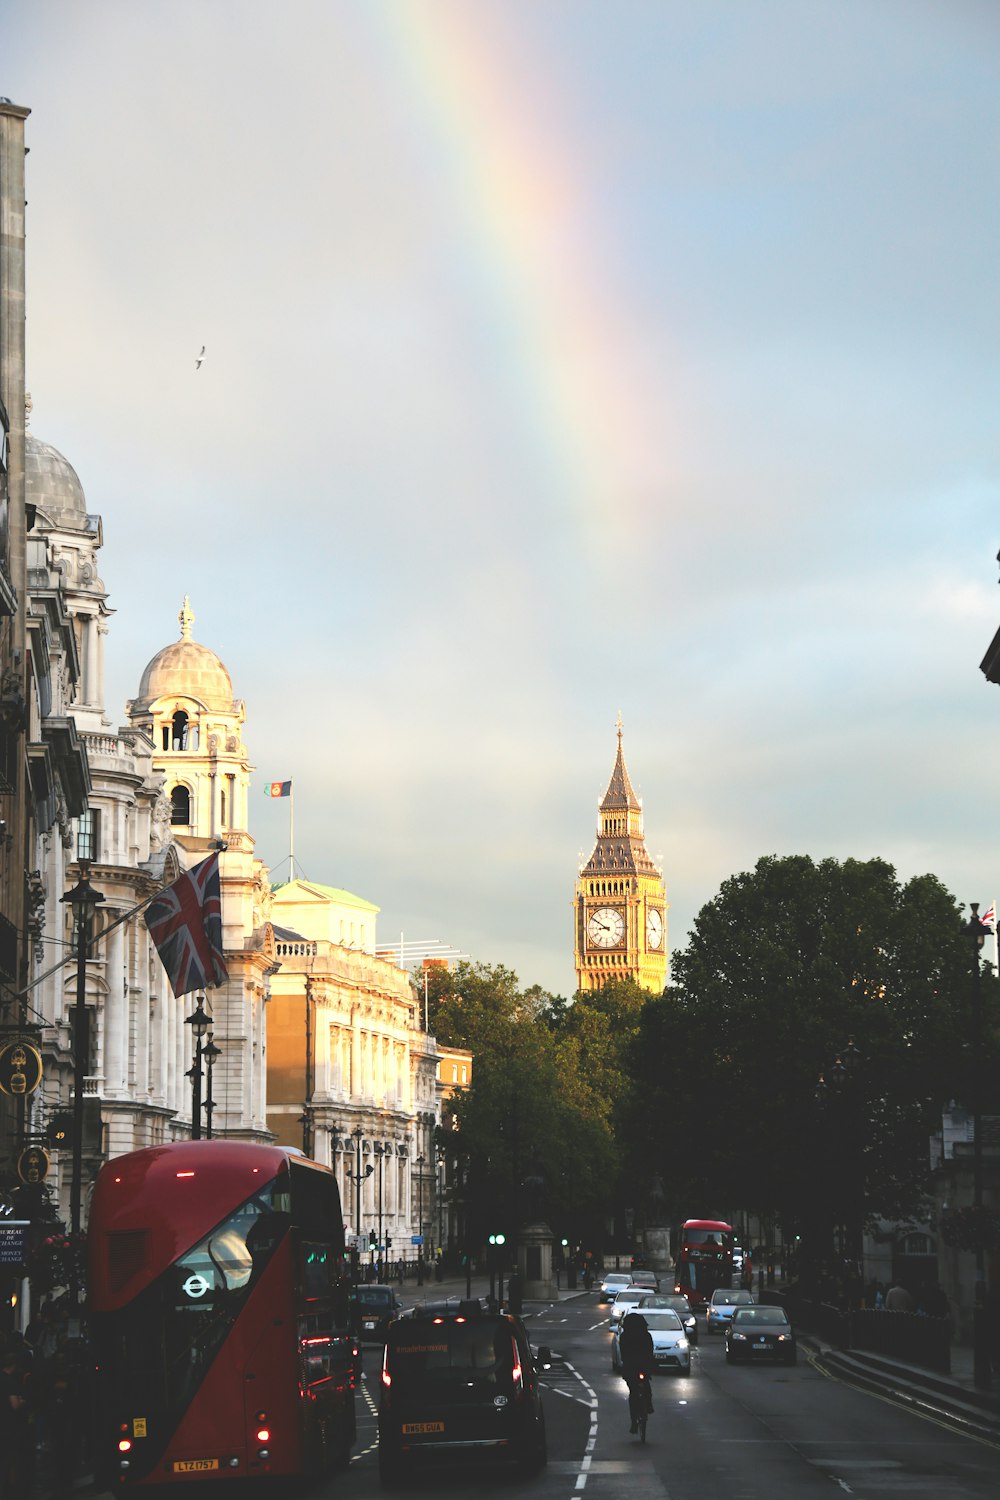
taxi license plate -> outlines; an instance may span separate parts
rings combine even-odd
[[[178,1473],[208,1472],[219,1470],[219,1458],[204,1458],[200,1459],[184,1460],[173,1461],[173,1472]]]
[[[443,1433],[446,1425],[442,1422],[415,1422],[402,1424],[402,1431],[404,1435],[431,1433]]]
[[[373,1330],[375,1327],[375,1320],[366,1320],[364,1323],[364,1328],[367,1330]]]

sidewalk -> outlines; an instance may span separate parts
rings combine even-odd
[[[817,1365],[825,1372],[892,1399],[926,1415],[942,1418],[972,1435],[994,1442],[1000,1441],[1000,1377],[995,1377],[992,1388],[977,1387],[973,1378],[973,1350],[968,1346],[952,1344],[950,1354],[951,1372],[947,1375],[878,1354],[858,1350],[842,1351],[810,1334],[799,1340],[815,1351]]]

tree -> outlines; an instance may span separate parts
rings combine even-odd
[[[596,1011],[569,1016],[576,1009],[536,987],[521,991],[516,975],[503,967],[463,963],[447,978],[434,976],[431,1027],[445,1044],[468,1047],[474,1055],[471,1087],[454,1095],[452,1106],[464,1168],[467,1225],[477,1241],[500,1228],[511,1237],[542,1200],[549,1222],[576,1238],[603,1214],[615,1172],[615,1147],[611,1108],[591,1065],[609,1045],[609,1022]]]
[[[939,1125],[941,1104],[963,1090],[972,988],[970,956],[955,902],[935,877],[926,874],[900,886],[891,865],[877,859],[862,861],[769,856],[727,882],[698,915],[688,945],[673,960],[674,988],[645,1008],[631,1060],[640,1083],[626,1129],[633,1152],[652,1131],[674,1174],[674,1197],[685,1197],[683,1213],[737,1205],[781,1214],[789,1226],[810,1220],[816,1232],[846,1205],[829,1199],[861,1179],[864,1213],[900,1217],[921,1212],[928,1169],[927,1135]],[[856,1122],[859,1163],[847,1161],[853,1138],[825,1136],[816,1105],[816,1079],[852,1037],[863,1058],[849,1102]]]

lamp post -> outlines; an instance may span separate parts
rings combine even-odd
[[[971,943],[974,968],[972,998],[972,1055],[974,1072],[972,1077],[973,1135],[973,1205],[978,1210],[982,1209],[983,1195],[982,1110],[981,1061],[983,1030],[980,951],[990,930],[979,918],[979,902],[970,903],[970,917],[961,930]],[[985,1263],[981,1232],[981,1225],[977,1224],[974,1301],[973,1310],[973,1378],[976,1386],[987,1388],[992,1385],[989,1332],[987,1324]]]
[[[383,1142],[376,1142],[373,1146],[373,1152],[378,1160],[378,1245],[377,1250],[378,1272],[378,1280],[382,1281],[383,1231],[383,1216],[382,1212],[383,1198],[383,1161],[385,1153],[385,1148]]]
[[[438,1170],[435,1182],[437,1198],[438,1214],[438,1254],[441,1255],[444,1245],[444,1210],[445,1182],[447,1170],[447,1153],[443,1147],[439,1147],[436,1154]],[[449,1236],[449,1255],[450,1253],[450,1234]]]
[[[185,1019],[185,1025],[190,1025],[195,1039],[193,1066],[186,1074],[192,1081],[192,1140],[201,1139],[202,1131],[202,1061],[204,1053],[204,1038],[211,1024],[210,1018],[203,1008],[204,995],[198,995],[195,1011]]]
[[[73,1130],[70,1208],[71,1236],[79,1237],[81,1226],[83,1120],[84,1085],[89,1054],[89,1028],[86,1007],[86,966],[88,958],[92,920],[98,906],[106,897],[92,887],[89,880],[89,861],[80,860],[80,877],[76,886],[60,899],[72,908],[76,926],[77,962],[73,1036],[74,1062]],[[78,1306],[79,1292],[76,1264],[77,1254],[73,1250],[70,1293],[73,1306]]]
[[[423,1166],[425,1159],[422,1154],[415,1157],[415,1166],[420,1169],[417,1174],[418,1186],[418,1238],[417,1277],[418,1285],[422,1285],[424,1277],[423,1238]]]
[[[363,1134],[362,1126],[360,1124],[350,1133],[355,1142],[356,1152],[355,1193],[355,1234],[361,1234],[361,1184],[362,1180],[361,1165]]]
[[[221,1049],[215,1045],[213,1032],[209,1031],[203,1051],[203,1056],[206,1066],[206,1096],[204,1105],[205,1117],[205,1139],[213,1139],[212,1118],[215,1105],[213,1095],[213,1072],[216,1059],[221,1055]]]

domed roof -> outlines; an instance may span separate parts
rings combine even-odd
[[[194,616],[186,595],[178,617],[181,625],[181,639],[165,647],[154,656],[143,672],[138,694],[132,705],[132,712],[143,711],[154,701],[166,696],[187,697],[200,703],[207,709],[230,713],[235,711],[231,678],[221,660],[208,648],[192,639],[191,632]]]
[[[87,517],[86,501],[82,485],[76,472],[67,459],[53,446],[41,441],[29,433],[25,439],[25,474],[27,503],[34,504],[49,513],[62,512],[78,518]]]

